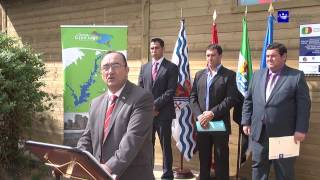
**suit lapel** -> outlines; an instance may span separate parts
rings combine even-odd
[[[214,77],[212,82],[211,85],[212,86],[217,80],[218,79],[221,77],[224,72],[224,68],[221,64],[221,66],[217,73]]]
[[[263,100],[263,102],[266,102],[266,89],[267,83],[266,85],[267,75],[268,69],[266,68],[262,70],[262,75],[260,79],[259,80],[258,85],[260,81],[260,92],[262,93],[259,93],[263,96],[261,97]]]
[[[152,89],[153,84],[152,75],[152,61],[148,63],[147,62],[146,69],[146,76],[145,76],[147,81],[149,82],[147,84],[150,86],[147,88]]]
[[[204,70],[202,74],[200,75],[199,82],[199,88],[200,86],[199,91],[200,91],[199,94],[198,99],[199,97],[198,101],[201,102],[198,104],[205,104],[206,92],[206,88],[207,84],[206,86],[207,78],[207,70]]]
[[[103,141],[103,139],[104,134],[103,133],[104,129],[104,125],[105,117],[107,109],[108,101],[108,96],[107,92],[106,92],[103,99],[102,106],[100,106],[100,112],[98,116],[99,116],[98,119],[98,136],[100,143],[101,145]]]

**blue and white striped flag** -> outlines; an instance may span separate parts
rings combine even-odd
[[[176,113],[176,119],[173,120],[172,125],[172,135],[176,142],[176,146],[183,155],[184,158],[189,161],[192,158],[196,144],[194,136],[194,129],[195,131],[194,124],[192,118],[192,113],[190,105],[189,106],[191,87],[190,76],[188,55],[187,38],[183,18],[181,21],[181,25],[180,29],[173,53],[172,58],[172,62],[176,64],[179,69],[178,84],[175,97],[174,98]]]

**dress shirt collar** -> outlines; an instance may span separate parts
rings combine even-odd
[[[117,95],[115,96],[119,97],[124,88],[126,84],[126,82],[117,92],[113,94],[110,90],[109,92],[109,88],[107,92],[108,96],[108,98],[109,100],[112,95]]]
[[[158,60],[152,59],[152,66],[155,62],[158,63],[158,68],[159,68],[161,64],[164,59],[164,57],[162,57]]]
[[[285,65],[283,65],[278,71],[274,72],[272,72],[269,68],[268,71],[268,75],[270,75],[272,73],[279,75],[282,71],[284,69]]]
[[[215,76],[218,72],[220,69],[222,65],[221,64],[217,66],[216,71],[212,71],[208,66],[207,68],[207,75],[210,76]]]

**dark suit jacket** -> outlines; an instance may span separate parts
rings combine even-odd
[[[227,133],[231,134],[230,113],[230,109],[236,104],[237,100],[237,92],[235,78],[236,74],[232,71],[222,66],[221,66],[213,80],[213,81],[210,87],[209,102],[209,110],[214,113],[214,117],[213,121],[216,120],[223,120],[227,129]],[[191,102],[190,102],[193,113],[195,117],[198,117],[202,112],[206,110],[206,105],[205,101],[206,93],[207,69],[203,69],[196,73],[192,89],[190,98]]]
[[[239,126],[241,125],[242,115],[242,110],[244,99],[243,95],[240,93],[241,92],[237,90],[237,96],[238,102],[234,105],[233,114],[233,118],[234,122],[236,122]]]
[[[309,122],[311,103],[309,93],[309,89],[305,80],[303,72],[286,66],[285,65],[280,74],[280,76],[271,93],[266,103],[265,99],[266,83],[268,68],[255,72],[251,81],[248,94],[244,101],[243,108],[242,125],[251,125],[251,133],[254,140],[258,141],[260,137],[263,123],[265,121],[269,137],[277,137],[293,135],[295,131],[306,133],[309,126]]]
[[[90,108],[89,117],[89,121],[85,130],[82,136],[79,140],[77,146],[81,149],[89,151],[100,162],[106,162],[106,164],[112,171],[112,173],[117,175],[122,180],[140,179],[149,180],[153,178],[153,171],[152,138],[153,110],[153,99],[152,94],[128,81],[127,82],[117,101],[110,120],[108,136],[104,142],[102,141],[104,122],[108,101],[108,96],[106,92],[93,100]]]
[[[139,86],[153,93],[154,99],[154,105],[156,110],[159,111],[159,115],[155,118],[159,120],[171,120],[175,118],[175,111],[173,98],[177,87],[178,73],[178,68],[176,65],[164,58],[159,68],[155,82],[153,82],[151,74],[152,68],[152,61],[149,62],[141,67],[139,78]]]

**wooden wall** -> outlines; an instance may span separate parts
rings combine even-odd
[[[63,87],[60,32],[60,25],[128,25],[128,54],[130,70],[129,79],[136,83],[141,64],[147,61],[148,55],[148,43],[150,38],[157,37],[164,38],[166,45],[166,57],[170,59],[179,29],[180,11],[181,7],[186,21],[186,28],[188,40],[191,74],[192,78],[196,71],[205,66],[204,51],[210,40],[210,28],[212,21],[212,14],[215,8],[218,14],[217,21],[219,41],[223,48],[223,63],[226,67],[236,70],[242,32],[241,21],[244,13],[244,7],[238,7],[235,0],[121,0],[59,0],[13,0],[7,1],[0,1],[7,11],[7,18],[8,34],[19,37],[23,42],[31,45],[37,52],[42,53],[49,72],[44,80],[47,84],[46,90],[59,96],[55,102],[56,107],[51,121],[47,122],[46,128],[40,128],[38,139],[50,142],[62,143],[63,134],[63,108],[62,91]],[[288,65],[298,68],[299,30],[299,24],[319,23],[320,11],[320,2],[315,0],[295,0],[295,1],[274,3],[275,10],[285,9],[290,11],[290,23],[284,24],[274,24],[274,40],[286,44],[289,50],[288,59]],[[307,77],[312,99],[312,111],[310,125],[310,133],[301,148],[301,154],[297,163],[297,179],[315,180],[320,171],[317,167],[320,163],[317,153],[320,149],[320,137],[317,133],[320,129],[320,86],[318,77]],[[266,23],[268,4],[258,6],[249,6],[247,15],[250,41],[254,70],[258,69],[260,55],[266,28]],[[230,137],[230,151],[231,175],[235,174],[238,127],[234,123],[232,127],[233,133]],[[196,154],[191,162],[186,162],[186,166],[198,170],[198,158]],[[242,176],[249,176],[250,168],[248,163],[242,171]],[[175,149],[175,166],[179,164],[179,154]],[[157,163],[161,163],[159,147],[157,147]],[[46,140],[48,130],[55,138]]]

